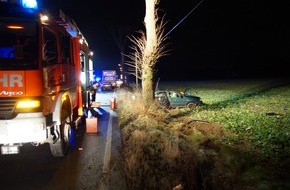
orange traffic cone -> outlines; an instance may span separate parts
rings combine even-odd
[[[115,108],[116,99],[114,97],[110,99],[110,109],[112,110],[116,109]]]
[[[115,108],[115,98],[111,98],[110,102],[110,106],[111,110],[114,110]]]

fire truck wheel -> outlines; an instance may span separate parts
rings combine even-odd
[[[50,147],[52,155],[55,157],[62,157],[66,155],[69,151],[70,147],[70,143],[74,142],[73,137],[74,137],[74,133],[72,130],[71,123],[71,119],[67,113],[66,111],[62,110],[62,114],[61,119],[62,117],[62,122],[60,126],[56,126],[59,130],[57,131],[60,131],[60,135],[58,139],[54,143],[50,143]]]

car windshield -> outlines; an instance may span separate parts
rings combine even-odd
[[[184,94],[184,96],[192,96],[192,94],[190,89],[185,89]]]
[[[24,20],[6,19],[0,19],[0,70],[8,70],[23,69],[21,70],[30,69],[36,69],[38,64],[37,65],[38,49],[38,40],[36,37],[36,26],[37,26],[35,22],[29,22]]]

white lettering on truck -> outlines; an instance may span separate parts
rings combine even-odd
[[[22,75],[18,74],[13,74],[7,75],[9,74],[3,74],[2,79],[0,76],[0,83],[2,83],[3,87],[15,87],[17,85],[19,87],[23,87],[22,79]]]
[[[11,91],[2,91],[1,90],[0,95],[13,96],[18,95],[22,95],[25,94],[21,91],[15,91],[17,92]]]

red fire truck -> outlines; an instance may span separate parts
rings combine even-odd
[[[86,40],[73,20],[69,18],[61,12],[58,16],[46,15],[47,11],[43,11],[37,8],[37,4],[36,0],[0,0],[0,138],[1,154],[19,154],[22,145],[26,143],[30,143],[37,146],[48,142],[53,156],[60,157],[66,155],[71,148],[75,137],[74,132],[85,115],[84,108],[88,107],[89,97],[87,94],[87,89],[91,76],[92,60],[93,56]]]

